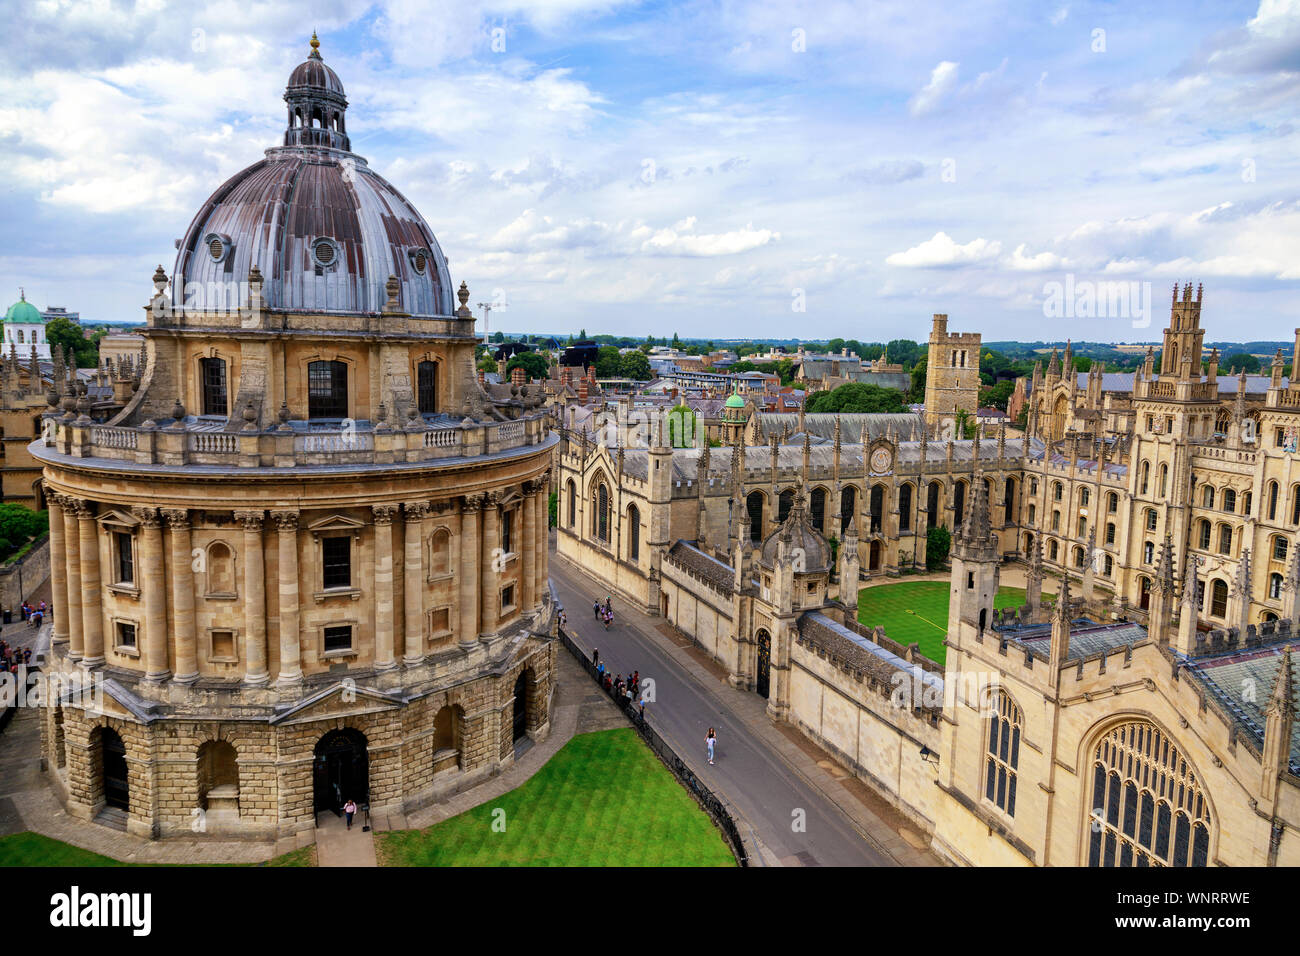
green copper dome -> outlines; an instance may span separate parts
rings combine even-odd
[[[20,293],[20,300],[9,307],[4,318],[4,323],[29,324],[43,324],[43,318],[39,310],[25,300],[25,293]]]
[[[725,402],[725,407],[730,408],[744,408],[745,403],[739,394],[734,392]]]

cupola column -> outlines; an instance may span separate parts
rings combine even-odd
[[[522,555],[520,574],[521,606],[526,609],[533,608],[536,583],[536,564],[538,560],[536,534],[537,503],[535,490],[536,481],[528,481],[523,485],[524,497],[522,511],[522,526],[518,530],[519,550]]]
[[[549,561],[549,480],[550,474],[548,470],[538,481],[536,516],[536,559],[534,563],[536,571],[536,584],[534,593],[537,600],[544,600],[548,593]]]
[[[479,587],[479,576],[475,564],[478,559],[478,525],[479,511],[483,506],[483,494],[466,495],[461,513],[461,532],[458,564],[460,608],[460,643],[462,647],[470,647],[476,639],[479,629],[478,599]]]
[[[234,517],[242,524],[245,579],[244,613],[245,617],[245,683],[257,685],[266,683],[269,679],[267,659],[268,653],[266,634],[266,590],[263,543],[263,512],[237,512]]]
[[[375,561],[374,565],[375,597],[375,665],[377,669],[384,670],[395,667],[395,636],[394,575],[392,533],[392,524],[396,509],[391,506],[374,506],[372,510],[375,533]]]
[[[278,548],[280,669],[277,684],[292,685],[302,680],[299,628],[298,511],[277,511],[270,515],[277,525]]]
[[[501,556],[500,547],[499,506],[500,498],[499,492],[487,492],[483,509],[483,531],[481,545],[481,609],[479,630],[481,635],[488,636],[495,634],[499,623],[500,611],[499,603],[500,567]]]
[[[404,505],[405,519],[404,545],[405,549],[404,568],[404,601],[405,605],[404,626],[404,663],[409,666],[422,662],[424,655],[424,612],[423,603],[424,583],[423,556],[424,520],[429,511],[427,502],[409,502]]]
[[[84,656],[84,643],[82,597],[83,593],[80,572],[80,540],[78,518],[79,501],[65,496],[61,498],[64,508],[63,520],[64,524],[65,563],[67,598],[64,608],[56,609],[56,620],[62,613],[68,626],[69,642],[68,658],[73,661],[80,661]]]
[[[105,663],[103,633],[99,552],[95,519],[87,502],[81,502],[78,510],[81,574],[84,652],[83,663],[90,667]]]
[[[63,644],[68,642],[69,632],[67,613],[67,575],[65,561],[52,559],[50,571],[52,594],[52,602],[54,606],[52,643]],[[55,494],[47,495],[50,536],[49,553],[53,556],[63,555],[65,538],[64,515],[61,496]]]
[[[147,680],[159,682],[165,681],[172,675],[169,663],[166,585],[161,520],[154,508],[140,508],[133,512],[141,521],[140,543],[142,580],[142,596],[145,612],[145,663]]]
[[[196,638],[191,524],[188,510],[167,510],[162,513],[170,529],[172,549],[172,624],[176,637],[176,681],[180,683],[193,683],[198,677]]]

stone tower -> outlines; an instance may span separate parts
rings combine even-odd
[[[954,428],[958,412],[963,409],[973,416],[978,406],[979,366],[981,350],[981,335],[977,333],[949,333],[947,329],[947,314],[935,314],[929,342],[926,377],[925,404],[925,419],[928,427],[943,429],[946,421],[952,422]],[[945,435],[941,431],[939,437],[961,438],[954,431]]]
[[[949,638],[954,639],[963,623],[980,633],[992,624],[995,598],[998,589],[1000,556],[994,543],[989,517],[988,496],[982,477],[977,474],[973,482],[974,496],[968,515],[954,542],[951,561],[951,590],[948,627]]]

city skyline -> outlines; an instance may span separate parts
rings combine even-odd
[[[1049,283],[1149,282],[1156,319],[1174,281],[1205,282],[1208,325],[1250,339],[1287,340],[1300,319],[1294,254],[1300,210],[1294,128],[1287,110],[1300,46],[1300,6],[1280,0],[1186,8],[1161,5],[1133,11],[1077,2],[1036,9],[992,3],[949,13],[937,8],[811,4],[789,11],[762,4],[642,5],[571,0],[514,12],[488,3],[419,15],[400,4],[335,3],[305,22],[297,9],[272,3],[259,18],[223,17],[220,5],[185,9],[27,5],[6,42],[0,129],[9,150],[0,280],[42,307],[63,304],[92,320],[139,320],[153,266],[173,267],[173,241],[210,187],[280,142],[283,72],[303,56],[312,28],[349,91],[352,147],[424,211],[447,253],[455,282],[468,281],[476,301],[495,301],[492,326],[530,333],[580,325],[635,337],[703,327],[716,338],[767,337],[914,339],[934,311],[996,339],[1042,340]],[[1069,318],[1076,339],[1143,342],[1156,336],[1129,316]]]

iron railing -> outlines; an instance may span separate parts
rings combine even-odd
[[[613,689],[606,690],[594,663],[564,629],[560,627],[559,634],[562,643],[616,705],[622,709],[644,741],[697,801],[721,831],[740,867],[749,867],[749,858],[738,828],[727,804],[709,789],[659,733],[650,727],[633,698],[618,695]]]

